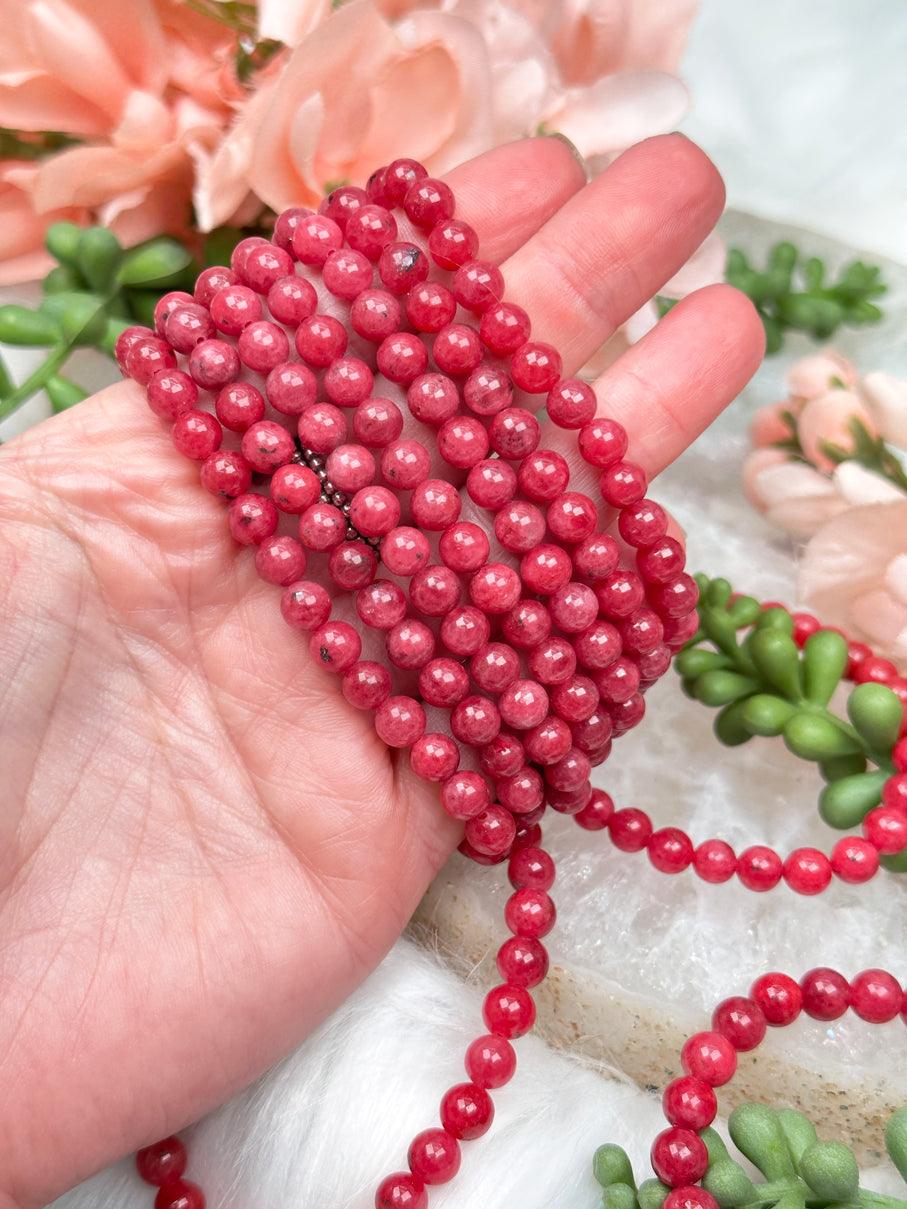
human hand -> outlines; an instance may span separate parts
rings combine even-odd
[[[3,795],[0,827],[0,1209],[39,1205],[112,1159],[185,1125],[240,1088],[301,1039],[373,968],[404,926],[431,878],[458,841],[457,826],[440,810],[436,792],[375,737],[370,716],[353,711],[280,616],[278,590],[257,580],[251,556],[231,543],[219,502],[204,492],[133,384],[126,382],[26,433],[0,453],[0,724]],[[479,230],[483,255],[501,261],[510,297],[528,307],[535,336],[554,342],[571,374],[678,269],[710,231],[722,207],[722,182],[701,152],[679,135],[633,147],[590,185],[564,142],[546,137],[499,148],[452,172],[459,213]],[[742,388],[761,358],[762,327],[745,297],[722,285],[693,294],[603,373],[596,387],[603,408],[628,428],[632,456],[654,475],[677,455]],[[583,490],[583,468],[572,458],[574,484]]]

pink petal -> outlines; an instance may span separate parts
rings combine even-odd
[[[867,375],[863,380],[862,385],[865,404],[879,433],[889,442],[907,451],[907,382],[884,372],[875,372]]]
[[[836,467],[831,477],[840,495],[850,504],[859,505],[876,503],[893,502],[905,498],[903,492],[885,478],[854,461],[845,461]]]
[[[851,419],[859,420],[871,434],[875,433],[872,422],[859,397],[853,391],[834,388],[823,394],[809,399],[798,416],[798,434],[803,451],[808,460],[821,469],[831,471],[835,464],[822,449],[826,442],[848,450],[852,449],[854,441],[850,428]]]
[[[640,71],[602,78],[590,87],[568,92],[560,108],[546,117],[546,124],[568,137],[585,157],[603,155],[621,150],[644,138],[676,129],[687,111],[689,99],[686,87],[679,79],[666,73],[654,71]]]
[[[655,68],[671,72],[678,66],[685,46],[688,29],[698,7],[697,0],[611,0],[568,0],[560,6],[549,6],[547,22],[556,25],[552,37],[559,64],[566,80],[572,83],[589,83],[603,74],[642,68]]]
[[[258,0],[258,32],[261,39],[272,39],[288,46],[296,46],[308,34],[331,15],[331,0]]]
[[[778,442],[789,440],[792,434],[790,427],[784,418],[783,413],[788,410],[787,400],[779,403],[766,405],[758,409],[751,420],[749,432],[751,443],[756,449],[764,447],[777,445]]]
[[[845,358],[832,349],[826,349],[820,353],[805,357],[795,362],[788,372],[787,379],[788,388],[792,397],[801,400],[808,400],[824,394],[833,389],[839,388],[841,383],[846,387],[852,387],[856,385],[858,377],[855,367]]]
[[[772,448],[757,448],[746,457],[742,470],[742,487],[747,500],[761,513],[772,503],[772,498],[761,485],[764,472],[771,467],[783,465],[789,461],[788,456],[783,450]]]
[[[848,505],[840,497],[829,480],[808,466],[788,460],[781,464],[766,467],[759,476],[758,489],[765,501],[764,515],[769,522],[794,537],[807,538],[830,517],[846,509]]]

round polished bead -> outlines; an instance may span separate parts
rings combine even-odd
[[[568,584],[572,571],[572,564],[569,556],[562,547],[549,543],[543,543],[529,550],[523,557],[520,564],[520,575],[527,591],[540,595],[550,596],[556,593]]]
[[[645,714],[645,699],[640,693],[636,693],[626,701],[618,704],[610,704],[608,708],[612,721],[614,735],[619,736],[625,733],[640,723]]]
[[[880,969],[869,969],[858,973],[850,982],[850,1006],[856,1015],[862,1019],[871,1023],[883,1023],[894,1019],[900,1012],[904,996],[900,983],[889,973]]]
[[[519,601],[504,617],[502,623],[502,632],[505,639],[513,646],[521,650],[531,650],[550,635],[551,628],[551,619],[549,611],[542,602],[528,598]]]
[[[899,772],[887,779],[882,788],[882,803],[886,808],[907,813],[907,773]]]
[[[462,658],[472,655],[488,641],[490,630],[490,622],[484,613],[473,606],[461,606],[451,611],[441,622],[440,635],[443,643],[453,655]]]
[[[736,1051],[730,1041],[722,1035],[714,1032],[701,1032],[692,1036],[685,1042],[681,1054],[681,1063],[684,1071],[689,1075],[699,1078],[712,1087],[722,1086],[731,1080],[737,1068],[737,1058]]]
[[[500,643],[488,643],[472,656],[469,667],[470,674],[477,687],[483,692],[491,694],[500,693],[515,681],[520,671],[520,658],[511,646]]]
[[[235,380],[240,371],[240,359],[236,349],[226,342],[218,339],[207,339],[202,341],[193,348],[188,358],[188,371],[194,382],[204,390],[219,391]]]
[[[570,728],[566,722],[553,715],[548,715],[542,722],[528,731],[524,737],[527,756],[535,763],[543,765],[551,765],[562,759],[570,749],[573,741]]]
[[[292,274],[276,280],[268,291],[267,298],[268,309],[273,319],[281,323],[294,328],[315,312],[317,305],[317,293],[309,281],[302,277]]]
[[[238,382],[224,387],[218,394],[215,404],[215,414],[224,427],[235,432],[243,432],[253,423],[263,418],[265,413],[265,403],[263,395],[255,386],[249,383]]]
[[[488,563],[471,577],[469,584],[469,595],[473,604],[488,614],[502,614],[512,609],[520,598],[521,586],[520,577],[514,569],[502,563]]]
[[[767,1024],[773,1027],[781,1027],[792,1023],[799,1015],[802,1009],[803,999],[801,988],[794,979],[780,972],[769,972],[756,979],[751,988],[750,993],[752,999],[759,1007]]]
[[[514,351],[510,364],[510,373],[515,385],[528,393],[536,394],[549,392],[560,378],[562,364],[560,354],[550,344],[527,341]]]
[[[420,531],[408,526],[400,526],[393,529],[381,539],[381,559],[392,574],[410,577],[427,564],[431,552],[428,540]]]
[[[623,649],[620,634],[615,626],[605,620],[597,620],[578,633],[573,641],[576,657],[586,668],[599,671],[612,665],[619,657]]]
[[[406,619],[393,626],[387,635],[386,644],[387,655],[391,663],[398,668],[409,670],[416,670],[424,667],[432,658],[435,648],[435,638],[433,632],[422,622],[416,619]]]
[[[147,386],[153,377],[162,370],[176,368],[176,359],[172,350],[162,339],[148,335],[133,336],[130,344],[119,346],[125,350],[123,355],[126,374],[139,383]],[[124,336],[130,332],[135,333],[136,329],[128,329]]]
[[[834,874],[843,881],[850,884],[861,884],[871,879],[878,871],[880,865],[879,850],[867,840],[856,837],[844,837],[835,844],[831,856],[831,863]]]
[[[198,387],[189,375],[178,369],[165,369],[155,374],[147,386],[148,405],[154,413],[163,419],[174,420],[177,416],[194,408],[198,400]]]
[[[197,344],[214,336],[215,328],[212,318],[207,309],[190,300],[175,306],[168,312],[164,325],[164,337],[169,345],[177,352],[188,355]]]
[[[366,363],[357,357],[345,356],[336,359],[326,370],[323,379],[323,389],[329,400],[339,407],[355,407],[362,403],[370,394],[373,386],[373,373]]]
[[[497,779],[515,775],[525,764],[525,755],[522,743],[513,735],[508,732],[501,731],[487,744],[479,750],[479,763],[484,772]]]
[[[217,292],[236,282],[238,277],[231,269],[225,266],[211,266],[202,270],[196,279],[193,294],[194,300],[201,305],[210,309],[211,303]]]
[[[854,674],[854,681],[859,684],[872,682],[876,683],[887,684],[897,676],[897,669],[892,661],[873,655],[861,661]]]
[[[387,669],[381,664],[371,661],[357,661],[344,672],[341,684],[343,695],[349,704],[360,710],[374,710],[389,697],[391,690],[391,678]]]
[[[369,200],[365,190],[356,186],[342,185],[332,190],[323,200],[319,208],[319,213],[325,215],[337,223],[341,230],[345,230],[349,217],[360,209]]]
[[[693,1076],[685,1075],[673,1080],[664,1090],[662,1101],[664,1115],[671,1125],[692,1130],[697,1132],[711,1125],[717,1113],[717,1098],[713,1088],[703,1080]]]
[[[907,813],[896,807],[883,806],[871,810],[864,819],[862,825],[863,834],[879,853],[889,855],[901,852],[907,844]]]
[[[467,476],[466,487],[467,493],[477,506],[491,511],[498,512],[512,501],[517,486],[516,473],[510,465],[499,458],[487,458],[479,461],[471,467]],[[526,503],[525,508],[535,508]]]
[[[666,827],[654,832],[647,846],[648,856],[653,866],[663,873],[672,874],[680,873],[691,864],[694,852],[693,845],[686,833],[675,827]]]
[[[653,1170],[661,1181],[673,1188],[697,1183],[705,1173],[708,1163],[708,1154],[705,1144],[696,1132],[691,1130],[672,1126],[659,1134],[652,1145],[651,1156]]]
[[[595,584],[605,581],[616,569],[619,561],[619,548],[615,540],[607,534],[595,533],[580,543],[572,553],[574,565],[577,575]]]
[[[515,935],[526,938],[540,939],[550,932],[556,922],[556,911],[555,906],[549,895],[543,890],[530,887],[521,887],[514,892],[505,905],[505,921],[508,927]]]
[[[343,232],[337,222],[324,215],[310,214],[305,216],[295,224],[292,237],[292,254],[304,264],[322,266],[331,252],[340,248],[343,243]]]
[[[613,726],[610,716],[605,709],[597,706],[589,716],[571,725],[574,746],[589,756],[593,766],[603,763],[610,751]]]
[[[461,586],[458,576],[449,567],[441,565],[429,565],[418,570],[414,575],[410,584],[409,597],[414,609],[422,615],[430,617],[443,617],[460,602]]]
[[[319,627],[311,636],[309,642],[309,649],[312,659],[321,666],[339,675],[349,668],[358,660],[361,653],[361,640],[356,630],[346,622],[333,620]]]
[[[320,402],[310,407],[298,418],[298,435],[303,447],[318,454],[327,454],[347,439],[347,421],[342,412],[332,404]]]
[[[548,954],[541,941],[534,937],[514,936],[503,943],[498,951],[496,962],[500,975],[509,986],[524,989],[530,989],[540,984],[548,974],[549,960]]]
[[[573,545],[581,542],[590,537],[595,530],[598,518],[594,503],[587,495],[575,492],[566,492],[552,499],[547,511],[547,521],[550,531],[559,541]]]
[[[414,225],[429,231],[438,223],[453,217],[455,206],[454,193],[445,182],[431,177],[424,177],[411,184],[403,200],[404,210]]]
[[[533,680],[519,679],[510,683],[501,694],[498,705],[503,721],[511,728],[517,730],[528,730],[539,725],[547,715],[549,704],[548,694],[542,685]]]
[[[623,508],[638,502],[644,497],[648,484],[644,471],[636,464],[621,461],[616,463],[603,471],[600,480],[600,489],[604,501],[613,507]]]
[[[220,448],[222,437],[222,429],[218,421],[211,414],[198,410],[191,410],[178,415],[171,430],[171,438],[176,449],[190,460],[203,461]]]
[[[558,382],[549,390],[546,403],[546,410],[551,421],[560,427],[568,429],[581,429],[593,419],[597,404],[595,393],[589,384],[579,379],[565,379]]]
[[[426,447],[420,442],[414,439],[392,441],[383,451],[381,457],[381,469],[384,480],[399,490],[412,490],[427,480],[431,464],[431,457]]]
[[[385,290],[375,289],[366,289],[354,300],[350,310],[350,322],[353,329],[357,334],[372,343],[380,343],[400,329],[402,317],[402,309],[399,301]]]
[[[398,438],[403,429],[404,417],[398,406],[389,399],[378,397],[366,399],[360,402],[353,414],[352,426],[354,435],[364,445],[375,448],[385,448]]]
[[[737,859],[732,848],[724,841],[716,839],[703,841],[696,849],[693,860],[694,870],[700,878],[708,883],[719,884],[728,881],[737,870]]]
[[[295,338],[295,345],[300,357],[311,366],[315,368],[325,368],[346,351],[348,338],[344,325],[332,316],[321,314],[313,314],[302,321],[296,329]]]
[[[483,1089],[495,1089],[503,1086],[510,1081],[516,1071],[516,1054],[511,1044],[506,1039],[490,1034],[475,1039],[469,1046],[465,1056],[465,1067],[467,1075],[474,1084]]]
[[[464,821],[474,817],[486,809],[490,803],[490,795],[487,783],[481,775],[464,769],[448,777],[441,789],[441,803],[444,809],[452,818]]]
[[[339,446],[328,455],[325,463],[328,477],[334,487],[345,493],[351,494],[367,486],[373,481],[375,474],[375,464],[373,456],[364,446],[352,444],[344,444]]]
[[[427,373],[419,376],[411,383],[407,391],[407,402],[411,413],[415,419],[432,426],[439,427],[456,414],[459,408],[459,394],[456,386],[450,378],[445,375],[437,373]]]
[[[412,1173],[425,1184],[434,1186],[449,1182],[456,1174],[459,1169],[461,1160],[459,1143],[453,1135],[442,1129],[435,1128],[424,1131],[416,1135],[409,1147],[408,1160]]]
[[[850,989],[847,980],[835,970],[824,967],[818,967],[806,973],[800,981],[803,1009],[810,1017],[825,1021],[837,1019],[845,1013],[849,1005]]]
[[[425,730],[425,714],[421,705],[411,697],[399,695],[390,697],[381,704],[375,714],[375,729],[380,739],[390,747],[399,748],[410,746],[420,738]]]
[[[509,407],[493,416],[489,429],[490,448],[500,457],[509,460],[520,460],[530,455],[537,446],[541,431],[538,420],[532,413],[523,408]]]
[[[178,1179],[167,1183],[158,1189],[154,1202],[154,1209],[205,1209],[205,1197],[201,1188],[193,1182],[182,1179]]]
[[[243,435],[241,445],[243,455],[251,468],[261,474],[271,474],[280,467],[290,463],[296,452],[295,442],[289,432],[278,423],[266,420],[261,420],[250,426]]]
[[[527,312],[513,303],[499,302],[489,307],[483,314],[480,325],[480,335],[482,340],[492,353],[499,356],[505,356],[514,352],[527,341],[530,334],[531,325]]]
[[[268,373],[278,365],[286,361],[289,353],[289,342],[284,329],[269,321],[263,320],[249,324],[243,329],[238,338],[237,347],[240,359],[248,369],[261,373]]]
[[[589,718],[599,704],[599,693],[594,682],[588,677],[575,674],[554,686],[550,695],[551,705],[557,715],[571,724],[579,723]]]
[[[481,363],[472,370],[463,386],[463,399],[468,409],[481,416],[492,416],[511,406],[513,395],[512,385],[508,376],[503,370],[486,363]]]
[[[581,455],[588,464],[601,469],[607,468],[621,462],[627,450],[628,442],[626,431],[619,423],[604,416],[592,420],[581,428],[578,438],[578,445]]]
[[[528,846],[536,846],[541,843],[542,838],[541,829],[536,818],[527,815],[519,819],[513,845],[513,850]],[[533,813],[540,818],[543,812],[543,806]]]
[[[589,586],[577,582],[570,582],[559,588],[552,594],[549,606],[555,625],[566,634],[578,634],[587,629],[595,620],[598,609],[598,603],[595,594]]]
[[[522,460],[518,469],[518,484],[521,491],[526,497],[535,502],[551,502],[564,491],[569,481],[570,473],[566,460],[558,453],[548,450],[537,450]]]
[[[385,487],[371,485],[357,491],[350,501],[350,520],[359,533],[367,537],[382,537],[398,524],[400,517],[400,503],[397,497]]]
[[[675,579],[683,571],[685,556],[683,547],[676,539],[665,536],[649,546],[638,551],[636,562],[638,571],[648,583],[665,584]]]
[[[381,188],[390,204],[401,204],[410,188],[415,182],[428,176],[426,168],[419,162],[410,158],[402,157],[392,161],[384,171],[384,177]]]
[[[535,1006],[531,996],[525,988],[506,984],[502,984],[488,992],[483,1003],[483,1018],[487,1027],[492,1034],[509,1039],[523,1035],[531,1029],[535,1021]]]
[[[435,532],[448,529],[460,514],[462,501],[456,487],[442,479],[426,479],[417,486],[412,494],[410,504],[413,518],[420,529]]]
[[[378,579],[360,588],[356,594],[356,608],[357,614],[362,622],[372,628],[380,630],[390,630],[400,622],[406,614],[407,604],[406,593],[396,584],[386,579]]]
[[[427,281],[412,287],[406,298],[405,307],[408,320],[417,331],[436,334],[452,321],[456,313],[457,303],[450,290],[439,282]]]
[[[480,1137],[490,1128],[494,1115],[494,1110],[492,1102],[486,1091],[475,1083],[463,1083],[450,1088],[445,1094],[441,1102],[440,1117],[443,1127],[456,1138],[463,1140],[470,1140]]]
[[[464,222],[452,218],[439,221],[431,230],[428,242],[429,250],[436,264],[442,269],[455,270],[476,257],[478,250],[478,237],[473,228]]]
[[[422,1182],[410,1173],[405,1173],[393,1173],[383,1179],[375,1194],[375,1209],[428,1209],[428,1195]]]
[[[182,1141],[177,1136],[170,1136],[139,1150],[135,1155],[136,1167],[139,1175],[146,1183],[160,1187],[180,1179],[185,1170],[187,1159],[186,1149]]]
[[[765,846],[756,845],[749,848],[740,854],[737,864],[737,875],[742,883],[749,889],[758,892],[765,892],[776,886],[781,879],[783,871],[781,859],[773,850]]]
[[[313,582],[301,580],[288,585],[281,599],[281,611],[285,621],[293,627],[309,631],[316,629],[324,623],[330,615],[331,607],[331,600],[325,589],[320,585]]]
[[[457,769],[460,757],[459,747],[451,737],[442,733],[429,733],[422,736],[412,747],[410,757],[412,769],[419,776],[428,781],[437,782],[446,781]]]
[[[477,333],[471,326],[452,322],[437,333],[432,344],[432,354],[438,369],[445,373],[460,377],[470,374],[479,364],[482,358],[482,345]]]
[[[485,563],[490,549],[488,537],[480,527],[470,522],[461,522],[453,524],[443,532],[439,544],[439,553],[444,563],[456,573],[465,573],[475,571]]]
[[[304,574],[307,562],[304,549],[297,540],[287,535],[274,535],[260,543],[255,554],[256,569],[260,577],[267,582],[282,586],[286,586],[297,580]]]
[[[528,667],[533,677],[546,686],[563,683],[573,675],[576,669],[577,653],[567,639],[560,637],[550,637],[539,644],[529,654]]]
[[[382,250],[378,263],[378,271],[383,285],[394,294],[404,294],[410,289],[425,280],[429,272],[430,264],[423,250],[411,242],[402,241],[389,244]]]
[[[524,500],[514,499],[502,507],[495,516],[494,527],[495,535],[503,547],[513,553],[528,553],[538,546],[545,532],[545,516],[538,507]],[[557,557],[560,561],[558,565],[566,558],[569,564],[569,558],[562,550]],[[507,464],[496,459],[503,469]]]
[[[490,742],[500,730],[501,718],[495,703],[488,698],[473,694],[460,700],[451,713],[450,725],[454,736],[461,741],[475,747],[480,747]]]
[[[831,881],[832,873],[831,863],[823,853],[814,848],[801,848],[792,852],[784,862],[782,871],[785,882],[796,892],[808,896],[818,894],[825,890]]]
[[[723,1001],[715,1008],[712,1018],[712,1027],[714,1031],[726,1037],[738,1052],[747,1052],[757,1047],[763,1039],[766,1031],[766,1020],[759,1005],[752,999],[740,996],[734,996]]]
[[[639,659],[652,652],[662,645],[664,636],[663,623],[654,611],[646,607],[642,607],[636,610],[619,625],[619,630],[623,649],[628,656]]]
[[[419,675],[419,692],[427,704],[442,708],[450,708],[463,700],[469,690],[469,678],[464,668],[453,659],[443,657],[433,659],[422,668]]]
[[[561,792],[571,792],[579,790],[589,778],[591,767],[588,757],[576,749],[570,749],[563,758],[545,769],[545,782],[554,789]]]
[[[542,804],[544,796],[544,788],[541,776],[534,768],[523,768],[512,775],[503,777],[497,783],[497,790],[500,803],[513,813],[523,815],[533,811]]]
[[[639,576],[632,572],[619,569],[612,572],[596,584],[595,590],[600,609],[605,616],[620,619],[630,617],[643,603],[645,596],[645,590],[643,582]]]
[[[892,762],[897,772],[902,774],[907,773],[907,736],[899,739],[894,745],[891,756]]]
[[[640,673],[642,686],[653,683],[663,675],[670,667],[672,655],[667,645],[662,643],[638,657],[637,663]]]
[[[593,680],[602,702],[609,706],[621,704],[631,699],[638,690],[640,682],[640,674],[637,664],[628,658],[621,656],[602,669],[595,672]]]
[[[203,487],[212,494],[223,498],[232,499],[247,491],[251,484],[251,469],[242,454],[231,451],[221,450],[210,455],[201,466],[200,479]]]
[[[292,259],[288,252],[270,242],[266,242],[249,249],[243,259],[240,275],[245,283],[259,294],[266,294],[277,281],[291,273],[293,269]]]
[[[277,366],[269,373],[266,383],[266,391],[268,399],[274,409],[284,415],[299,416],[309,407],[316,402],[317,390],[317,381],[313,372],[301,362],[286,362]]]
[[[457,270],[453,280],[452,287],[455,298],[460,305],[479,315],[501,300],[504,290],[503,276],[497,266],[488,261],[474,260],[466,263]]]
[[[417,336],[407,332],[398,332],[383,340],[377,349],[377,365],[381,374],[390,381],[401,384],[409,384],[425,372],[428,362],[428,354],[424,345]]]
[[[550,855],[540,847],[525,847],[512,854],[508,867],[508,877],[511,884],[515,889],[526,888],[545,891],[550,889],[555,879],[555,865]]]
[[[650,600],[663,618],[681,618],[692,612],[696,607],[699,596],[698,586],[693,578],[684,572],[667,582],[650,588]]]
[[[626,852],[637,852],[646,848],[653,832],[652,822],[644,811],[632,807],[618,810],[611,816],[608,826],[611,839],[615,847]]]
[[[276,220],[273,233],[273,240],[276,245],[293,254],[293,237],[298,224],[313,213],[307,207],[290,207],[281,212]]]
[[[706,1190],[702,1187],[697,1185],[686,1185],[674,1188],[668,1193],[663,1203],[663,1209],[719,1209],[717,1200]]]
[[[362,253],[372,261],[378,260],[383,249],[396,239],[397,231],[397,224],[393,215],[382,206],[370,203],[357,209],[348,219],[345,232],[346,239],[351,248]]]
[[[450,465],[458,469],[470,469],[485,458],[489,448],[488,435],[484,425],[475,417],[467,415],[459,415],[447,420],[437,432],[437,448],[443,459]]]
[[[322,502],[317,502],[301,513],[299,525],[299,540],[308,549],[322,552],[331,550],[345,539],[348,526],[347,521],[340,509],[333,505]]]
[[[618,529],[623,540],[633,547],[648,547],[666,535],[668,519],[664,509],[652,500],[644,499],[638,503],[623,510],[618,520]]]

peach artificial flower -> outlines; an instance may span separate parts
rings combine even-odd
[[[864,403],[876,429],[886,441],[907,452],[907,381],[898,379],[889,374],[877,371],[869,374],[861,381]]]
[[[817,353],[801,358],[792,365],[787,375],[787,386],[792,402],[803,403],[836,388],[847,389],[855,386],[858,379],[857,370],[851,362],[830,347]],[[800,410],[794,406],[793,411]]]
[[[55,263],[44,247],[45,230],[52,222],[64,219],[79,221],[84,218],[84,212],[76,208],[63,209],[39,215],[34,208],[32,190],[37,169],[33,162],[5,161],[0,163],[0,286],[35,279],[46,274]]]
[[[819,470],[830,474],[836,463],[825,451],[826,445],[833,445],[844,450],[852,451],[855,437],[850,425],[856,421],[864,427],[870,435],[875,435],[872,421],[859,395],[854,390],[833,389],[807,400],[797,416],[797,433],[804,456]]]

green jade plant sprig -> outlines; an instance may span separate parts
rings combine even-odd
[[[828,706],[848,667],[848,644],[837,631],[820,629],[799,649],[792,636],[793,620],[785,608],[764,608],[753,596],[735,596],[727,579],[698,576],[700,628],[677,658],[676,667],[687,695],[719,711],[713,729],[723,744],[736,747],[757,736],[780,737],[793,754],[816,763],[826,784],[819,797],[819,813],[830,826],[843,831],[858,827],[865,815],[880,803],[883,784],[895,772],[891,756],[903,719],[903,704],[892,690],[876,682],[857,685],[848,695],[846,720]],[[907,872],[907,852],[880,858],[889,871]]]
[[[787,1108],[776,1110],[757,1103],[744,1103],[732,1112],[727,1125],[733,1143],[765,1179],[755,1181],[731,1154],[721,1136],[711,1127],[700,1131],[708,1152],[708,1168],[701,1182],[722,1209],[853,1209],[907,1209],[907,1200],[875,1193],[860,1187],[860,1172],[853,1151],[841,1142],[820,1140],[813,1124],[803,1113]],[[636,1184],[629,1158],[622,1148],[609,1142],[597,1149],[593,1161],[593,1174],[602,1187],[602,1209],[661,1209],[670,1189],[655,1177]],[[903,1179],[907,1182],[907,1108],[900,1108],[889,1120],[885,1134],[885,1149]]]

